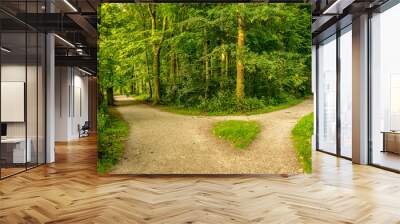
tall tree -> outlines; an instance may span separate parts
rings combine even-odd
[[[157,24],[156,5],[154,4],[150,4],[148,5],[148,9],[151,19],[151,34],[152,38],[151,43],[152,41],[153,65],[153,104],[158,104],[160,101],[160,53],[163,41],[164,41],[164,34],[166,29],[167,23],[167,18],[165,15],[163,18],[161,34],[158,34],[157,28]]]
[[[245,35],[245,19],[243,13],[244,4],[242,3],[241,3],[238,10],[237,15],[238,30],[237,43],[237,60],[236,65],[237,69],[236,84],[236,96],[237,100],[243,100],[245,95],[244,90],[245,86],[244,67],[243,59],[244,60]]]

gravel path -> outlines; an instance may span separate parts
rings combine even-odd
[[[131,127],[129,138],[126,143],[124,156],[116,166],[112,173],[125,174],[243,174],[247,173],[254,174],[293,174],[302,172],[302,168],[297,159],[296,153],[291,141],[291,131],[298,119],[313,111],[313,101],[309,99],[291,108],[264,114],[245,116],[192,116],[175,114],[161,111],[148,105],[141,104],[115,107],[117,111],[128,121]],[[260,133],[250,146],[246,150],[240,151],[234,149],[232,145],[214,136],[211,131],[214,122],[229,119],[258,121],[261,125],[262,129]]]

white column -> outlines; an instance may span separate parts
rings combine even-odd
[[[46,113],[47,117],[46,118],[47,125],[46,128],[46,146],[47,144],[46,153],[46,163],[51,163],[55,161],[55,146],[54,142],[55,130],[55,43],[53,34],[47,34],[46,39],[47,50],[46,55],[47,68],[46,75],[46,95],[47,99],[46,106],[47,104]]]
[[[352,60],[353,64],[352,69],[353,76],[352,83],[352,93],[353,97],[352,102],[352,159],[354,163],[361,164],[368,164],[368,15],[365,14],[353,19],[352,30],[353,31],[352,38],[352,53],[353,51]]]

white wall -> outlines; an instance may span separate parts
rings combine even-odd
[[[73,95],[74,103],[72,125],[71,135],[75,137],[78,137],[79,133],[78,132],[78,127],[77,129],[78,124],[82,126],[86,120],[87,122],[88,120],[88,80],[87,76],[82,76],[85,75],[78,70],[76,68],[74,71],[74,81],[73,83],[74,89]]]
[[[26,68],[24,63],[24,65],[14,64],[3,64],[1,67],[1,81],[16,81],[25,82],[25,74],[26,74],[25,70]],[[25,137],[25,123],[23,122],[10,122],[12,123],[7,123],[7,136],[10,137]],[[6,108],[1,108],[2,110],[6,110]]]
[[[70,67],[56,67],[56,72],[55,111],[56,126],[55,139],[57,141],[70,141],[79,138],[78,125],[83,125],[88,119],[88,78],[81,72],[78,69]]]
[[[31,65],[25,66],[25,64],[11,63],[5,63],[1,65],[2,82],[22,82],[26,84],[26,107],[24,102],[22,108],[19,108],[19,113],[27,113],[26,122],[24,119],[20,122],[5,122],[7,125],[7,137],[12,138],[19,138],[27,136],[31,143],[30,147],[32,151],[32,161],[35,162],[37,158],[39,163],[44,163],[44,153],[45,148],[44,135],[45,133],[44,128],[45,124],[44,115],[44,92],[43,85],[44,87],[42,68],[35,65]],[[2,112],[13,113],[17,113],[12,111],[8,111],[13,109],[11,107],[1,107]],[[24,94],[24,90],[20,90],[20,94]],[[2,95],[2,98],[7,96]],[[2,90],[4,95],[3,89]]]
[[[69,124],[68,126],[69,108],[69,95],[68,97],[70,81],[69,68],[65,67],[56,67],[55,70],[55,128],[55,141],[68,141]]]
[[[1,82],[13,82],[15,81],[20,82],[25,82],[26,70],[25,63],[24,65],[16,64],[3,64],[1,67]],[[7,133],[8,137],[25,137],[25,122],[7,122]],[[33,102],[36,97],[36,89],[32,89],[28,88],[27,97],[28,97],[27,102],[29,103]],[[28,122],[35,120],[36,125],[36,113],[27,113]],[[32,66],[28,66],[27,69],[28,72],[37,68]],[[36,80],[33,84],[31,79],[30,81],[30,85],[36,85]],[[27,126],[29,127],[33,127],[33,124]],[[2,110],[7,110],[7,108],[2,108]],[[36,101],[34,106],[36,109]],[[28,91],[32,90],[33,92]]]
[[[24,63],[24,65],[12,64],[3,64],[1,67],[2,81],[20,81],[25,82],[25,70],[26,68]]]

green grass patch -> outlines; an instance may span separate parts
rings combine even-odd
[[[225,121],[218,122],[214,125],[213,130],[214,135],[218,137],[226,140],[232,143],[236,148],[241,149],[245,149],[254,140],[261,129],[260,125],[256,121],[252,121],[229,120]]]
[[[142,94],[140,95],[133,95],[133,98],[137,101],[141,102],[145,102],[149,101],[149,96],[146,94]]]
[[[296,105],[302,102],[308,98],[304,98],[298,98],[294,99],[294,98],[287,100],[286,102],[274,105],[260,106],[253,108],[246,108],[242,110],[239,108],[235,108],[235,105],[232,105],[232,110],[210,111],[205,111],[201,109],[194,107],[179,106],[171,105],[162,105],[156,106],[164,111],[179,114],[185,115],[200,116],[216,116],[239,115],[250,115],[267,113],[288,108]]]
[[[124,144],[129,131],[129,126],[127,122],[115,111],[111,109],[105,110],[100,109],[98,113],[98,152],[97,171],[103,174],[111,171],[112,167],[118,162],[122,155],[124,150]]]
[[[305,116],[299,120],[292,131],[292,137],[297,153],[299,159],[303,165],[303,170],[307,173],[311,173],[312,169],[312,163],[311,140],[313,132],[313,113],[310,114]]]

